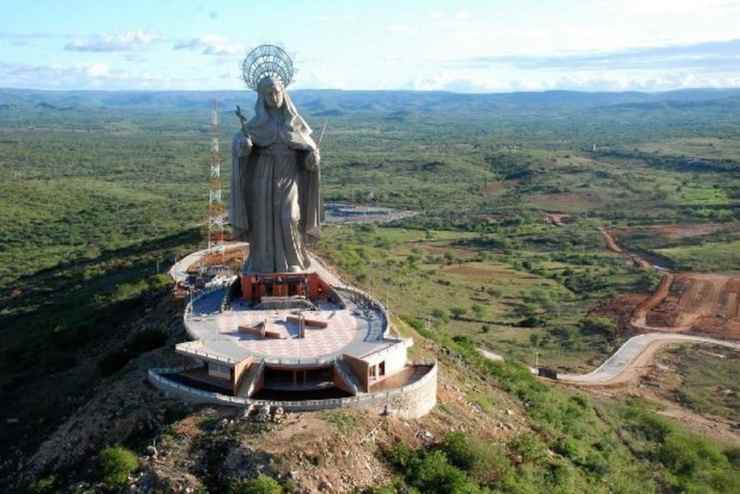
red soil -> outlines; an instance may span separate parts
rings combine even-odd
[[[571,215],[559,213],[546,213],[545,216],[545,222],[557,226],[563,226],[569,223],[573,220],[572,219]]]
[[[600,226],[599,230],[605,240],[607,245],[607,249],[613,252],[621,254],[625,252],[619,247],[614,239],[608,230]]]
[[[635,307],[630,322],[632,329],[642,332],[649,331],[684,332],[699,333],[731,339],[740,339],[740,277],[714,274],[683,273],[674,275],[667,274],[656,292]]]

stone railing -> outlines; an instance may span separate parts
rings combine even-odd
[[[204,350],[199,349],[190,347],[192,346],[189,345],[198,341],[193,341],[189,342],[181,343],[176,345],[176,353],[179,349],[181,353],[185,353],[189,355],[196,355],[209,360],[213,360],[231,365],[238,363],[238,361],[222,356],[223,355],[212,354]]]
[[[183,399],[194,402],[244,407],[251,405],[267,405],[271,407],[281,407],[288,411],[310,411],[354,407],[360,408],[383,407],[390,413],[396,413],[406,418],[416,418],[428,413],[436,401],[436,394],[438,366],[436,362],[417,365],[426,365],[430,367],[426,374],[413,383],[394,389],[381,392],[362,394],[353,397],[317,400],[285,401],[260,400],[230,396],[218,393],[204,391],[180,384],[163,376],[165,374],[181,372],[183,368],[169,369],[149,369],[148,374],[149,381],[156,387],[166,393],[173,394]]]

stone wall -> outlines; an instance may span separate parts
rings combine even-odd
[[[177,397],[186,401],[219,405],[242,407],[249,405],[269,405],[273,407],[281,407],[287,411],[313,411],[340,408],[358,408],[371,409],[381,413],[386,413],[408,419],[420,418],[430,412],[436,403],[438,363],[434,362],[426,374],[414,383],[393,390],[364,394],[352,397],[337,399],[294,401],[279,401],[257,400],[231,396],[199,390],[177,383],[166,378],[162,374],[179,372],[183,369],[150,369],[148,373],[149,382],[168,395]]]

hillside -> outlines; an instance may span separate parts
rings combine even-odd
[[[526,367],[537,365],[568,373],[589,372],[610,356],[635,330],[628,325],[634,309],[658,289],[661,277],[653,265],[679,273],[679,282],[647,318],[649,323],[677,325],[676,305],[723,313],[737,308],[734,283],[704,308],[697,279],[736,280],[740,267],[736,246],[740,239],[740,92],[705,89],[664,93],[587,93],[565,92],[464,95],[448,93],[295,91],[293,99],[315,129],[329,122],[321,153],[324,199],[416,211],[392,223],[325,226],[313,251],[354,283],[387,303],[397,330],[415,339],[413,359],[436,358],[440,364],[439,404],[428,417],[408,422],[359,411],[289,414],[280,422],[260,423],[243,419],[234,410],[182,404],[161,395],[145,382],[146,368],[178,365],[173,345],[186,339],[182,324],[182,302],[173,297],[166,271],[173,261],[203,246],[209,151],[209,107],[216,96],[223,107],[222,147],[225,151],[238,123],[228,114],[235,103],[249,109],[252,96],[245,92],[67,92],[0,90],[0,224],[0,384],[4,406],[0,412],[0,491],[61,492],[225,492],[262,473],[277,480],[286,492],[453,492],[737,492],[739,445],[730,431],[737,427],[732,384],[722,377],[738,363],[737,353],[706,350],[703,374],[681,347],[624,387],[585,389],[532,376]],[[691,331],[719,336],[737,321],[704,312]],[[121,487],[105,476],[106,459],[124,470]],[[480,357],[479,347],[505,356],[499,364]],[[602,231],[613,232],[620,252],[608,249]],[[675,391],[678,375],[688,384],[684,394]]]

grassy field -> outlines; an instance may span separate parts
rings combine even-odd
[[[658,358],[659,363],[676,368],[676,374],[679,381],[672,386],[674,400],[699,414],[709,414],[726,418],[736,423],[740,421],[740,385],[737,381],[736,377],[740,371],[740,360],[736,352],[717,347],[702,349],[687,347],[679,347],[662,353]]]
[[[685,269],[694,271],[725,272],[735,272],[740,271],[740,240],[735,241],[719,242],[713,242],[709,241],[700,245],[680,247],[675,247],[655,250],[659,254],[675,260]]]
[[[597,228],[666,224],[720,224],[718,232],[696,237],[660,238],[649,235],[631,238],[629,246],[660,254],[682,269],[740,271],[738,224],[740,204],[740,112],[728,111],[731,102],[654,105],[652,95],[629,103],[627,96],[557,95],[535,102],[517,97],[461,97],[438,94],[341,94],[320,92],[299,94],[296,101],[314,129],[329,121],[322,149],[323,198],[411,209],[419,214],[389,225],[326,226],[315,249],[346,276],[387,303],[399,327],[464,358],[528,408],[537,448],[557,452],[557,463],[541,458],[513,466],[518,486],[498,486],[506,492],[538,492],[615,483],[617,492],[633,492],[642,482],[656,492],[691,491],[701,473],[681,471],[667,447],[690,439],[627,403],[592,405],[521,376],[515,362],[502,370],[477,360],[474,348],[483,346],[516,362],[576,370],[592,369],[624,339],[614,323],[591,312],[622,293],[646,293],[656,286],[657,276],[606,250]],[[10,458],[28,458],[41,441],[132,356],[131,328],[167,290],[166,268],[177,258],[205,244],[202,228],[207,206],[209,94],[166,96],[140,96],[1,92],[0,138],[0,282],[0,380],[4,404],[0,420],[24,416],[21,426],[0,429],[0,448]],[[716,467],[721,482],[729,461],[719,452],[710,465],[689,458],[692,468]],[[225,151],[237,124],[225,102],[223,140]],[[545,213],[568,213],[570,223],[559,227],[544,222]],[[604,464],[610,451],[618,456],[622,474]],[[46,400],[29,400],[27,389],[43,390]],[[511,458],[520,457],[527,444],[511,444]],[[484,407],[496,406],[485,396],[470,396]],[[230,174],[227,158],[222,175],[227,185]],[[692,441],[690,451],[709,447]],[[229,105],[242,96],[225,95]]]
[[[598,249],[579,247],[556,251],[542,248],[539,239],[554,229],[564,244],[571,234],[577,238],[580,225],[569,225],[563,230],[544,225],[501,227],[500,231],[481,234],[431,230],[413,230],[360,225],[325,228],[318,252],[387,304],[392,312],[420,327],[454,336],[470,336],[480,345],[533,365],[536,352],[540,364],[568,368],[584,368],[613,350],[620,335],[594,332],[583,326],[589,311],[604,297],[615,290],[648,289],[654,281],[646,273],[627,265],[619,258]],[[598,235],[595,229],[587,235],[588,242],[598,246]]]

